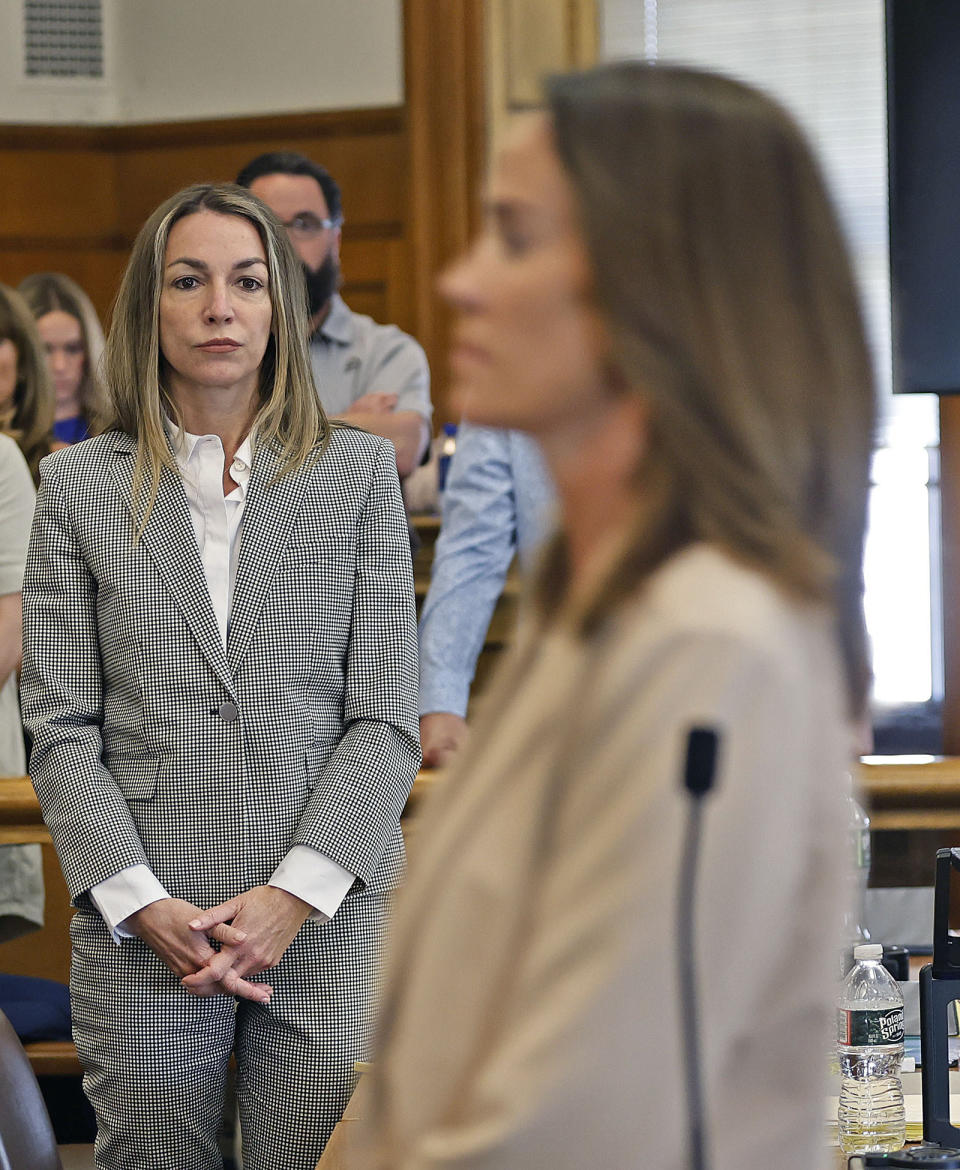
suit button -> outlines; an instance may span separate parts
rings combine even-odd
[[[231,701],[226,701],[217,709],[217,713],[222,720],[226,723],[232,723],[238,719],[239,713],[236,704]]]

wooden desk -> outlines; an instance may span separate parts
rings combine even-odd
[[[50,834],[44,823],[40,809],[30,778],[24,776],[13,778],[0,778],[0,844],[13,844],[36,843],[47,845],[52,844]],[[407,816],[416,809],[424,796],[442,777],[442,770],[424,769],[417,776],[403,815]]]
[[[865,797],[872,830],[960,829],[960,757],[915,756],[911,757],[864,757],[857,769],[857,780]]]
[[[856,766],[856,780],[864,797],[873,830],[960,829],[960,757],[864,757]],[[443,780],[443,770],[423,769],[418,775],[404,815],[416,810],[431,788]]]

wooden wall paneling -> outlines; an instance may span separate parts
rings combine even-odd
[[[377,239],[352,239],[348,237],[343,240],[341,248],[341,263],[343,276],[342,295],[354,311],[367,314],[380,321],[389,321],[388,306],[388,285],[390,276],[388,255],[384,241]]]
[[[6,248],[0,235],[0,281],[15,287],[28,274],[45,271],[61,272],[73,278],[89,295],[99,315],[104,328],[108,327],[113,303],[126,262],[128,253],[126,245],[122,243],[95,248],[75,247],[63,245],[42,250],[27,249],[19,250]]]
[[[376,321],[385,322],[388,316],[387,307],[388,302],[385,286],[345,285],[342,290],[342,295],[354,312],[372,317]]]
[[[592,65],[596,62],[599,45],[599,16],[597,0],[488,0],[486,33],[488,114],[491,142],[496,142],[515,115],[539,106],[542,100],[542,80],[549,74]]]
[[[4,178],[0,186],[0,221],[3,237],[44,241],[53,240],[99,240],[113,236],[116,218],[116,193],[112,160],[107,151],[79,149],[5,149],[0,135],[0,170]]]
[[[132,241],[145,219],[164,198],[192,181],[232,179],[243,164],[262,151],[294,148],[327,165],[342,186],[347,220],[344,231],[345,293],[358,311],[372,313],[378,320],[401,320],[409,330],[415,323],[408,267],[397,261],[397,248],[406,249],[408,228],[407,156],[403,114],[400,108],[387,108],[102,128],[0,126],[0,281],[16,284],[28,273],[41,270],[62,271],[75,278],[88,292],[106,324]]]
[[[411,295],[413,278],[413,269],[409,240],[405,238],[389,240],[385,249],[388,267],[386,297],[385,320],[412,334],[416,335],[417,327],[413,299]]]
[[[453,416],[446,404],[446,356],[451,319],[448,309],[436,297],[435,282],[442,268],[465,249],[479,222],[479,192],[484,164],[486,125],[484,67],[484,0],[404,0],[405,76],[413,301],[417,335],[426,350],[431,365],[436,427]]]
[[[542,101],[541,80],[544,75],[556,69],[559,62],[567,61],[569,32],[566,5],[555,0],[502,0],[505,19],[503,47],[504,53],[507,107],[513,109],[536,107]]]
[[[378,239],[357,238],[345,237],[341,244],[341,261],[345,280],[350,280],[360,283],[378,282],[385,283],[389,268],[387,253],[382,241]]]
[[[233,180],[240,168],[254,156],[267,150],[290,149],[299,151],[326,165],[342,187],[348,230],[376,228],[382,236],[401,233],[405,210],[404,155],[399,111],[395,116],[392,129],[385,129],[382,120],[372,124],[354,117],[355,111],[342,114],[346,127],[356,124],[356,131],[348,134],[342,125],[337,133],[326,137],[319,131],[329,120],[311,133],[287,133],[284,118],[262,119],[248,138],[224,128],[223,141],[210,141],[208,123],[197,123],[197,139],[186,139],[182,127],[168,126],[168,138],[156,127],[143,127],[143,138],[136,137],[127,127],[117,158],[121,230],[130,238],[162,199],[192,182]]]
[[[121,270],[124,245],[116,226],[117,195],[114,162],[103,133],[82,128],[56,129],[0,126],[0,280],[14,286],[31,271],[59,270],[75,278],[88,291],[101,314],[106,312],[112,300],[116,273]]]

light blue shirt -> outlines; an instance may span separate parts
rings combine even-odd
[[[442,525],[435,549],[431,582],[420,620],[420,713],[447,712],[465,716],[473,676],[491,617],[515,553],[519,554],[522,568],[527,572],[550,527],[555,495],[541,452],[533,439],[516,431],[496,430],[464,423],[460,427],[442,501]]]

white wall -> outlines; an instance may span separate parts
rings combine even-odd
[[[46,82],[24,81],[20,76],[20,0],[0,0],[0,122],[143,122],[392,105],[403,103],[401,0],[104,0],[109,78],[105,83]]]
[[[118,6],[120,120],[136,122],[400,104],[402,100],[402,42],[400,0],[158,0],[121,0]]]

